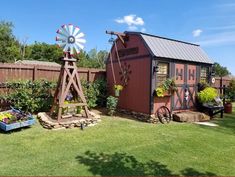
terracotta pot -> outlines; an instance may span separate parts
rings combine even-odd
[[[232,103],[228,102],[229,103],[225,103],[224,108],[224,112],[227,113],[231,114],[232,112]]]

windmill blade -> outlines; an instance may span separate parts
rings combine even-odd
[[[62,29],[64,33],[66,33],[67,36],[70,36],[69,31],[67,25],[63,25],[61,29]]]
[[[85,34],[81,32],[81,33],[78,34],[74,37],[77,39],[85,36]]]
[[[66,40],[67,40],[68,37],[64,35],[58,34],[57,37],[62,38]]]
[[[68,51],[70,44],[66,44],[63,49],[64,52],[68,52]]]
[[[71,24],[69,24],[68,27],[68,31],[70,36],[73,35],[74,26]]]
[[[86,40],[84,39],[79,39],[81,38],[77,39],[76,38],[76,42],[82,43],[86,43]]]
[[[68,36],[66,32],[65,33],[63,29],[58,29],[56,33],[62,36],[67,37]]]
[[[75,27],[73,34],[73,36],[76,36],[80,30],[78,27]]]
[[[70,54],[73,55],[74,53],[74,47],[72,45],[70,49]]]
[[[79,47],[76,45],[74,45],[74,49],[75,49],[77,54],[81,53],[80,52]]]
[[[59,43],[57,44],[60,48],[64,48],[66,44],[67,43]]]
[[[83,50],[84,48],[84,46],[79,43],[75,43],[75,44],[78,48],[79,50],[79,48]]]
[[[56,36],[56,41],[60,41],[65,42],[68,40],[64,37],[58,36]]]

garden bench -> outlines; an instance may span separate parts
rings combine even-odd
[[[210,118],[213,118],[215,115],[220,113],[220,118],[223,118],[224,108],[224,106],[217,106],[207,105],[203,105],[204,108],[207,113],[208,111],[208,116],[209,114]]]

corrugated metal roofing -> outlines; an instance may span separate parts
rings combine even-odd
[[[161,57],[175,59],[187,61],[198,62],[202,63],[213,64],[213,62],[207,55],[200,47],[199,45],[189,43],[181,41],[151,35],[143,33],[139,33],[141,35],[152,52],[156,57]]]

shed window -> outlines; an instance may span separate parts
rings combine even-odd
[[[200,80],[200,82],[207,82],[208,81],[209,73],[209,68],[207,67],[201,67]]]
[[[157,78],[157,86],[158,86],[168,78],[169,74],[169,64],[167,63],[158,63],[158,67]]]

